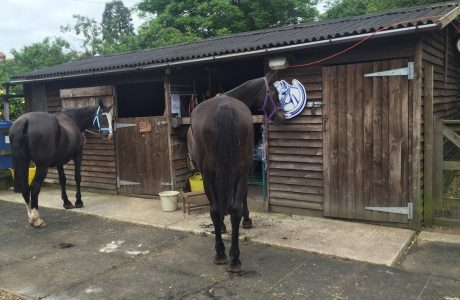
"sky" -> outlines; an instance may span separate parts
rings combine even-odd
[[[71,15],[78,14],[92,18],[101,23],[106,1],[102,0],[0,0],[0,52],[6,53],[7,58],[12,58],[11,49],[19,50],[23,47],[42,40],[47,37],[62,37],[68,41],[74,49],[78,49],[79,42],[78,37],[73,36],[69,33],[62,33],[59,27],[70,24],[74,24],[74,20]],[[131,8],[139,1],[137,0],[123,0],[124,6]],[[139,26],[142,22],[135,13],[132,13],[133,21],[135,27]]]

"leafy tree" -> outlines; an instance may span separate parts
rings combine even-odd
[[[12,49],[13,59],[8,59],[0,62],[0,83],[7,82],[13,75],[64,63],[72,60],[77,57],[77,53],[70,49],[70,45],[62,38],[58,38],[53,40],[49,38],[45,38],[42,42],[39,42],[26,46],[19,50]],[[24,99],[15,97],[10,100],[10,115],[11,119],[14,119],[24,112]],[[10,94],[23,94],[19,86],[13,86],[10,90]],[[0,115],[3,115],[3,97],[0,97]],[[1,87],[0,95],[3,95],[5,91]]]
[[[73,32],[78,36],[82,36],[83,38],[82,45],[86,53],[92,55],[101,54],[103,46],[102,37],[102,26],[95,20],[91,18],[77,14],[72,17],[76,20],[74,25],[69,24],[65,26],[61,26],[62,33]]]
[[[102,35],[104,43],[111,44],[119,44],[125,39],[130,36],[134,35],[134,27],[132,23],[132,18],[129,9],[124,6],[122,1],[118,0],[114,0],[113,2],[106,3],[104,12],[103,13],[101,27],[102,25]]]
[[[159,26],[166,28],[170,27],[178,30],[183,34],[190,34],[202,38],[206,38],[231,33],[254,30],[283,25],[295,24],[313,19],[317,15],[316,4],[317,0],[209,0],[142,0],[138,5],[138,9],[145,15],[149,15],[156,17],[152,21],[157,22]]]
[[[152,22],[148,22],[139,28],[138,35],[130,39],[128,46],[132,49],[137,49],[154,48],[183,43],[195,41],[199,39],[199,37],[193,34],[189,33],[182,34],[178,29],[170,27],[164,27],[154,20],[150,21]]]
[[[326,2],[328,8],[325,13],[320,17],[323,19],[332,19],[336,18],[354,16],[383,11],[394,9],[407,7],[428,4],[443,2],[438,0],[337,0]]]
[[[77,53],[71,49],[70,44],[65,40],[61,38],[57,38],[52,40],[48,37],[41,42],[34,43],[19,50],[14,49],[11,51],[14,58],[13,61],[13,67],[16,67],[20,71],[24,72],[42,68],[67,62],[76,58]]]

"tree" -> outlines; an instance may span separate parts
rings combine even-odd
[[[124,6],[122,1],[118,0],[111,1],[113,2],[106,3],[102,18],[102,24],[101,22],[102,31],[102,35],[104,43],[111,44],[119,44],[128,37],[134,35],[134,27],[132,23],[132,18],[129,9]]]
[[[139,28],[138,35],[131,39],[128,44],[131,49],[138,49],[153,48],[162,47],[170,45],[196,41],[199,37],[190,33],[181,33],[178,29],[170,27],[166,28],[162,26],[154,20],[150,21],[152,22],[148,22]]]
[[[54,39],[46,38],[43,41],[26,46],[19,50],[14,49],[11,51],[14,59],[8,59],[0,62],[0,83],[7,82],[13,75],[68,62],[76,58],[77,54],[75,51],[71,50],[68,42],[61,38]],[[10,116],[13,120],[23,113],[24,107],[24,99],[16,97],[10,100]],[[23,94],[19,86],[13,86],[10,90],[10,94]],[[0,115],[2,115],[3,107],[3,97],[0,97]],[[0,87],[0,94],[4,95],[4,90]]]
[[[70,33],[74,32],[78,36],[83,36],[82,46],[87,54],[94,55],[102,53],[102,27],[98,22],[91,18],[77,14],[72,17],[76,20],[74,25],[69,24],[65,26],[61,26],[61,30],[63,33],[70,32]]]
[[[183,34],[190,34],[202,38],[206,38],[226,34],[261,29],[276,26],[295,24],[311,20],[317,15],[316,4],[317,0],[209,0],[173,0],[169,1],[163,0],[142,0],[138,5],[138,9],[145,14],[149,14],[155,18],[151,21],[157,22],[159,26],[166,28],[170,27],[178,30]]]
[[[333,19],[337,18],[344,17],[354,16],[383,11],[394,9],[414,6],[442,2],[444,1],[428,0],[337,0],[333,1],[327,1],[327,8],[326,12],[320,17],[323,19]]]

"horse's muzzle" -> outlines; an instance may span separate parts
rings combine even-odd
[[[114,134],[108,131],[102,131],[101,133],[102,139],[108,141],[112,138],[113,135]]]

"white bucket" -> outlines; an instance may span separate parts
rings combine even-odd
[[[178,200],[179,192],[177,191],[164,191],[159,193],[161,204],[162,210],[166,212],[173,211],[177,210],[178,206]]]

